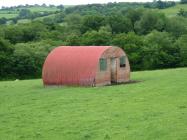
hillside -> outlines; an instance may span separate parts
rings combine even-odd
[[[60,10],[56,8],[58,7],[50,7],[38,6],[34,6],[32,7],[24,7],[18,8],[8,9],[6,10],[0,9],[0,18],[4,17],[8,19],[13,18],[17,16],[18,16],[20,10],[23,9],[27,9],[31,11],[32,12],[54,12]]]
[[[180,9],[185,9],[183,10],[187,11],[187,4],[177,4],[176,6],[168,8],[162,10],[160,11],[164,13],[168,16],[171,17],[172,16],[176,16]]]
[[[187,93],[186,95],[187,87],[187,68],[183,68],[179,69],[173,69],[152,71],[136,72],[132,73],[132,80],[142,81],[134,84],[88,88],[69,87],[57,88],[43,88],[41,80],[10,81],[4,82],[0,82],[0,139],[13,140],[30,139],[50,139],[81,140],[92,139],[97,140],[105,139],[120,140],[124,139],[133,140],[141,139],[148,140],[156,139],[163,140],[174,140],[178,139],[183,140],[187,137]]]
[[[42,15],[35,18],[35,20],[42,20],[45,18],[50,18],[55,16],[58,15],[59,10],[56,5],[51,7],[47,6],[21,6],[23,7],[18,7],[7,9],[0,9],[0,18],[5,18],[9,20],[7,23],[11,23],[9,22],[13,19],[11,18],[16,18],[21,10],[22,9],[27,9],[31,11],[33,13],[38,13],[47,12],[50,14],[46,15]],[[123,10],[130,8],[142,8],[144,7],[143,4],[139,4],[135,3],[136,4],[130,3],[116,3],[116,6],[110,7],[109,3],[108,6],[104,5],[97,5],[96,3],[96,9],[94,9],[94,5],[89,7],[89,6],[84,5],[76,6],[64,6],[65,9],[69,9],[66,11],[69,11],[75,13],[84,14],[88,13],[93,10],[95,12],[104,13],[113,10],[117,12],[119,11],[116,9]],[[165,15],[169,17],[176,16],[180,9],[184,9],[186,12],[187,8],[187,4],[177,4],[176,6],[168,8],[162,9],[157,9],[157,11],[164,13],[165,13]],[[27,18],[25,19],[20,19],[19,18],[18,23],[26,23],[31,21],[31,20]],[[100,9],[101,8],[98,8],[104,6],[105,8],[102,8],[104,9],[107,7],[107,10],[104,10]],[[55,13],[56,12],[58,13]]]

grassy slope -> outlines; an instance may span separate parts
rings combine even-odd
[[[134,84],[124,85],[89,88],[78,88],[74,87],[58,88],[43,88],[41,80],[30,80],[14,82],[0,82],[0,139],[12,140],[31,139],[59,139],[70,140],[99,139],[97,140],[105,139],[122,140],[126,139],[131,140],[150,140],[154,139],[165,140],[183,140],[187,138],[187,68],[181,69],[154,71],[136,72],[132,74],[132,79],[137,80],[142,80],[143,82]]]
[[[0,9],[0,18],[4,17],[8,19],[15,17],[18,15],[17,11],[5,11]]]
[[[161,12],[163,12],[168,16],[176,16],[180,9],[185,9],[183,10],[187,11],[187,4],[177,4],[176,6],[168,8],[161,10]]]
[[[4,17],[8,19],[13,18],[17,16],[17,14],[12,14],[4,13],[0,13],[0,18],[3,18]]]
[[[168,16],[176,16],[176,15],[181,8],[185,10],[187,10],[187,4],[177,4],[176,6],[161,10],[158,10],[164,13]],[[35,7],[27,8],[33,12],[39,12],[50,11],[48,12],[52,11],[56,11],[59,10],[55,7],[52,8],[48,7],[36,7],[38,6]],[[18,14],[18,10],[17,12],[15,8],[15,11],[4,11],[0,10],[0,18],[3,17],[5,17],[9,19],[9,18],[16,17]],[[69,5],[65,6],[65,8],[71,7],[72,6],[67,6]]]
[[[28,8],[30,11],[35,12],[46,12],[44,11],[51,12],[51,11],[54,12],[59,10],[55,7],[50,8],[52,7],[36,7],[38,6],[34,7]]]
[[[1,10],[0,11],[0,18],[4,17],[8,19],[11,18],[16,17],[18,15],[19,11],[16,10],[18,9],[14,9],[15,11]],[[43,11],[50,12],[54,12],[59,10],[55,7],[49,8],[51,7],[39,7],[35,6],[37,7],[26,8],[33,12],[45,12]]]
[[[159,11],[160,11],[166,14],[166,16],[172,17],[170,16],[176,16],[178,12],[181,8],[185,10],[187,10],[187,4],[177,4],[176,6],[161,10],[156,10]],[[4,11],[0,10],[0,18],[5,17],[8,19],[11,18],[16,17],[18,14],[18,10],[17,12],[15,8],[15,11]],[[59,10],[55,7],[51,8],[47,7],[30,7],[32,8],[27,8],[29,9],[33,12],[41,12],[48,11],[48,12],[52,11],[56,11]],[[56,15],[54,14],[52,15],[51,15],[43,17],[36,18],[36,20],[40,20],[46,17],[50,17]],[[23,23],[28,22],[31,20],[19,20],[19,23]],[[72,7],[70,6],[65,6],[66,8],[68,7]]]

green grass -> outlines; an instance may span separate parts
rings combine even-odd
[[[32,21],[29,19],[21,19],[17,21],[18,25],[20,23],[28,23]]]
[[[166,15],[171,17],[172,16],[176,16],[180,9],[185,9],[183,10],[187,11],[187,4],[177,4],[176,6],[168,8],[161,10],[160,11],[166,14]]]
[[[110,86],[91,88],[72,87],[54,88],[43,88],[41,80],[10,81],[4,82],[0,82],[0,139],[5,140],[34,140],[38,139],[45,140],[89,140],[87,139],[94,140],[149,140],[185,140],[187,137],[187,68],[183,68],[179,69],[137,72],[132,73],[132,79],[143,81],[138,83],[125,85]]]
[[[14,14],[4,13],[0,13],[0,18],[3,18],[4,17],[8,19],[16,17],[18,14]]]
[[[58,8],[54,7],[50,8],[52,7],[43,7],[39,6],[41,7],[36,6],[34,7],[26,8],[33,12],[46,12],[44,11],[49,12],[54,12],[60,10]]]
[[[14,10],[15,11],[2,10],[0,8],[0,18],[4,17],[8,19],[16,17],[18,15],[18,11]]]
[[[47,16],[39,17],[38,17],[33,20],[37,20],[41,21],[45,18],[52,18],[58,14],[51,14]]]
[[[16,7],[14,10],[15,11],[3,10],[0,9],[0,18],[4,17],[8,19],[13,18],[17,16],[18,16],[19,11],[18,10]],[[54,12],[60,10],[58,8],[54,7],[50,8],[52,7],[40,7],[36,6],[34,7],[26,8],[28,9],[32,12],[46,12],[44,11],[49,12]],[[23,8],[18,8],[21,9]],[[25,9],[24,7],[23,9]]]

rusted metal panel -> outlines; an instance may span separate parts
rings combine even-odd
[[[112,47],[110,46],[60,46],[62,47],[55,48],[47,57],[43,66],[43,70],[42,75],[44,85],[74,85],[91,86],[95,84],[96,70],[97,72],[98,67],[98,63],[99,59],[104,52],[105,51],[110,48]]]
[[[107,70],[105,71],[100,71],[100,69],[98,66],[96,77],[96,86],[108,85],[112,83],[111,82],[121,83],[122,82],[126,82],[130,80],[130,67],[127,55],[126,54],[121,48],[117,47],[113,47],[108,49],[101,55],[101,58],[106,58],[107,60]],[[124,56],[126,57],[125,62],[126,60],[126,66],[122,68],[120,66],[120,57],[121,57]],[[112,58],[115,58],[115,62],[116,64],[114,69],[113,67],[114,65],[112,63]]]

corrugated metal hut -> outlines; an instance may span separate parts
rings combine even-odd
[[[95,86],[108,85],[112,83],[117,83],[126,82],[130,80],[130,68],[128,59],[126,53],[122,49],[118,47],[108,46],[62,46],[54,49],[47,57],[43,66],[43,70],[42,75],[44,85],[68,85],[91,86]]]

